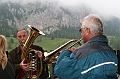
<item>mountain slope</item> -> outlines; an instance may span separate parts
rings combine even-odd
[[[48,34],[53,34],[56,33],[57,30],[61,30],[61,27],[80,27],[81,26],[80,22],[82,22],[83,18],[87,15],[94,12],[91,8],[83,4],[80,5],[76,7],[66,6],[60,5],[59,3],[55,2],[54,3],[49,0],[42,0],[38,2],[21,3],[23,2],[0,2],[0,27],[4,28],[2,29],[0,29],[0,33],[3,34],[4,34],[5,31],[6,33],[5,35],[9,36],[12,35],[16,35],[14,34],[16,30],[13,33],[13,28],[18,28],[27,27],[27,25],[31,25],[34,26],[39,29],[44,29],[44,33],[45,32]],[[116,17],[113,16],[106,19],[105,18],[105,17],[102,18],[105,28],[104,32],[105,32],[106,35],[113,36],[120,36],[120,30],[119,32],[120,24],[120,19]],[[77,28],[76,29],[72,31],[75,31],[79,29]],[[10,29],[10,31],[9,31],[5,29]],[[70,33],[66,31],[66,35],[68,33]],[[67,38],[68,35],[64,36]],[[65,30],[69,30],[69,28],[68,29]],[[60,32],[64,33],[61,31],[60,31]],[[51,31],[50,29],[51,27]],[[113,30],[114,28],[114,32]],[[52,36],[54,35],[50,35]],[[53,33],[50,33],[51,32]]]

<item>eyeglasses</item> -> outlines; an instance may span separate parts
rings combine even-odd
[[[79,32],[81,32],[81,28],[80,27]]]
[[[79,31],[81,34],[82,30],[82,29],[86,29],[84,28],[80,28]]]

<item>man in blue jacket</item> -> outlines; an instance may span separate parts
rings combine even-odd
[[[61,79],[118,79],[117,76],[117,66],[118,62],[116,54],[115,54],[113,49],[108,45],[108,40],[106,36],[104,35],[103,34],[103,25],[101,20],[100,19],[100,18],[93,14],[89,14],[91,15],[86,16],[83,21],[82,25],[79,31],[81,32],[82,39],[84,43],[84,44],[78,47],[77,49],[73,50],[72,48],[67,50],[62,51],[62,53],[60,54],[55,66],[54,71],[55,75],[59,77]]]

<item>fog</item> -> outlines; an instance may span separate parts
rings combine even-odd
[[[106,16],[111,15],[113,15],[120,18],[120,10],[119,5],[120,7],[120,1],[116,0],[57,0],[60,2],[64,4],[64,5],[71,6],[76,6],[81,4],[82,3],[87,4],[85,5],[89,6],[97,12],[95,13],[99,13]]]
[[[55,1],[64,6],[70,6],[75,7],[81,5],[81,3],[87,5],[88,7],[89,5],[91,9],[92,8],[94,11],[95,9],[95,13],[101,14],[106,16],[111,15],[115,16],[120,18],[120,11],[119,4],[120,6],[120,1],[116,0],[46,0],[49,1],[53,1],[54,2]],[[42,1],[46,1],[44,0],[11,0],[14,2],[21,2],[25,3],[29,2]],[[3,0],[4,2],[7,1],[12,1],[10,0]]]

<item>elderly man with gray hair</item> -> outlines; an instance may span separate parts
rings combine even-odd
[[[106,36],[104,35],[103,34],[103,26],[102,22],[98,16],[94,14],[91,14],[87,16],[83,19],[82,25],[79,31],[80,31],[84,44],[73,50],[71,47],[71,49],[67,49],[63,51],[62,52],[59,57],[56,63],[54,70],[55,75],[59,77],[61,79],[118,79],[117,76],[117,66],[118,62],[116,54],[115,54],[113,49],[108,45],[108,40]]]

